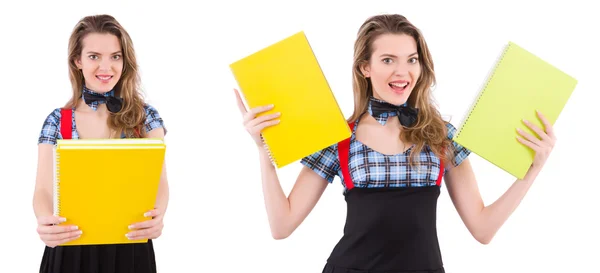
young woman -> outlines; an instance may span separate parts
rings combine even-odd
[[[168,187],[165,167],[163,167],[155,209],[144,213],[154,218],[147,221],[133,224],[127,237],[133,240],[148,238],[148,243],[109,245],[94,245],[61,247],[60,244],[77,239],[84,230],[78,230],[76,226],[56,226],[65,219],[53,216],[53,169],[52,150],[58,139],[111,138],[164,138],[166,131],[162,119],[156,109],[144,102],[138,89],[139,81],[135,52],[130,37],[123,27],[112,17],[108,15],[83,17],[77,24],[70,37],[68,62],[73,95],[65,107],[56,109],[48,115],[43,125],[38,143],[38,166],[33,205],[38,224],[37,230],[41,239],[46,245],[39,272],[65,273],[74,272],[82,273],[89,272],[101,273],[116,272],[156,272],[155,258],[152,241],[160,236],[163,226],[163,218],[168,202]],[[90,166],[89,175],[93,175],[97,171],[109,171],[110,162],[105,166]]]
[[[470,151],[451,140],[456,128],[443,120],[433,104],[430,88],[435,82],[432,58],[421,32],[402,15],[380,15],[369,18],[360,28],[355,44],[353,71],[353,84],[355,103],[354,112],[348,121],[353,133],[350,138],[306,157],[301,161],[304,166],[288,198],[283,192],[276,173],[261,142],[261,131],[268,126],[276,126],[278,114],[258,115],[271,108],[260,106],[247,112],[236,89],[238,105],[243,114],[245,127],[257,144],[260,156],[263,189],[272,236],[277,239],[286,238],[299,226],[317,203],[326,187],[337,175],[341,179],[347,204],[347,217],[343,236],[330,255],[322,272],[444,272],[436,230],[436,206],[443,177],[455,207],[471,234],[481,243],[487,244],[518,205],[542,168],[555,142],[552,128],[542,114],[538,115],[545,125],[545,130],[529,124],[539,137],[522,132],[519,141],[536,152],[534,162],[523,180],[518,180],[493,204],[484,206],[468,157]]]

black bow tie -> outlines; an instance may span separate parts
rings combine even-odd
[[[371,104],[372,116],[377,117],[384,113],[395,112],[398,116],[401,125],[406,126],[404,127],[409,127],[413,126],[416,122],[418,117],[418,110],[419,109],[404,105],[400,106],[396,106],[392,104],[386,102],[382,102],[377,100],[371,100]]]
[[[107,107],[110,112],[115,113],[119,112],[122,108],[122,103],[123,99],[111,96],[104,96],[100,94],[94,94],[87,92],[83,92],[84,98],[84,102],[85,100],[86,104],[90,104],[94,102],[105,103],[106,103]]]

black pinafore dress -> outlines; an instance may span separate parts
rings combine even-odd
[[[442,159],[436,186],[422,187],[408,187],[362,188],[354,187],[349,170],[349,148],[350,138],[338,144],[340,166],[346,187],[345,198],[347,205],[347,215],[343,236],[333,250],[323,270],[324,273],[443,273],[444,271],[436,230],[436,209],[444,168]],[[353,130],[355,124],[351,123],[349,127]]]

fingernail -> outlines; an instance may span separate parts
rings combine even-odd
[[[274,106],[275,105],[271,104],[270,103],[269,108],[273,108]]]
[[[134,227],[134,225],[132,225],[128,226],[129,229],[133,229]]]
[[[72,226],[71,229],[73,230],[77,230],[78,228],[78,226]]]
[[[522,121],[525,123],[529,123],[527,120],[523,119]]]
[[[521,132],[523,131],[519,128],[517,128],[515,129],[519,132]]]
[[[281,114],[282,113],[278,112],[274,114],[277,116],[280,116]]]
[[[80,231],[77,232],[77,234],[81,235],[82,233],[81,229]]]
[[[148,217],[150,213],[146,212],[148,213],[144,213],[144,217]]]
[[[66,218],[62,217],[58,220],[61,222],[66,222]]]

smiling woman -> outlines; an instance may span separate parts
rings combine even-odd
[[[164,123],[157,110],[144,102],[139,92],[139,79],[135,54],[131,39],[125,30],[112,16],[106,15],[84,17],[78,22],[70,36],[68,61],[73,96],[65,107],[55,109],[45,118],[38,142],[38,165],[33,205],[38,224],[37,230],[41,239],[46,245],[39,272],[83,273],[90,272],[156,272],[156,265],[152,240],[160,237],[163,226],[163,218],[168,202],[168,188],[165,165],[163,166],[158,194],[154,210],[139,213],[153,218],[142,223],[131,223],[131,232],[123,235],[132,240],[148,238],[148,243],[106,245],[59,246],[67,242],[75,240],[84,232],[74,225],[56,225],[66,220],[53,215],[53,146],[58,139],[157,138],[163,138],[166,133]]]
[[[383,14],[368,18],[360,27],[355,41],[353,71],[354,112],[348,121],[352,133],[351,137],[307,156],[301,160],[303,166],[289,195],[284,194],[276,171],[261,141],[261,131],[265,128],[277,125],[278,112],[271,115],[258,115],[278,105],[260,106],[247,110],[237,92],[237,102],[247,130],[256,143],[260,157],[262,183],[269,223],[274,239],[282,239],[291,235],[311,212],[327,187],[339,175],[347,204],[347,214],[344,234],[332,251],[323,268],[324,273],[352,272],[437,273],[445,272],[437,234],[437,202],[444,179],[451,199],[466,227],[473,237],[483,244],[487,244],[519,204],[543,166],[554,142],[552,126],[539,114],[545,125],[544,129],[535,129],[541,140],[529,135],[522,143],[537,152],[534,162],[524,180],[517,180],[505,194],[491,205],[484,206],[468,156],[472,152],[452,140],[457,128],[443,120],[433,101],[431,90],[435,77],[431,55],[421,31],[400,14]]]

